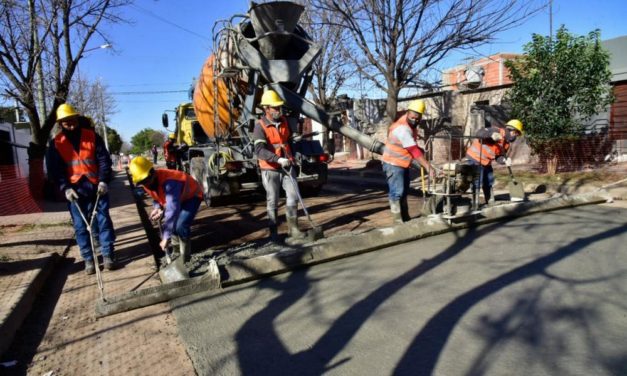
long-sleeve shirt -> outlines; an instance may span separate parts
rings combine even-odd
[[[272,145],[268,144],[266,136],[262,126],[259,121],[255,125],[253,132],[253,138],[255,150],[255,154],[258,159],[264,160],[268,162],[274,163],[278,163],[279,156],[275,154],[274,149]],[[289,126],[287,122],[282,123],[281,121],[277,122],[271,121],[266,118],[272,125],[269,126]],[[293,146],[290,141],[290,149],[294,151]]]
[[[54,138],[49,142],[46,157],[46,162],[48,177],[57,184],[60,190],[64,191],[69,188],[74,188],[79,195],[89,197],[95,195],[98,186],[93,184],[84,176],[75,184],[70,184],[67,174],[67,165],[56,148]],[[96,133],[95,138],[96,150],[95,155],[98,166],[98,181],[108,183],[112,180],[112,162],[108,151],[105,146],[104,140]],[[66,132],[66,135],[70,141],[75,151],[79,152],[82,127],[72,132]]]
[[[180,200],[181,194],[184,188],[184,182],[173,180],[167,180],[164,182],[158,184],[163,184],[165,195],[165,208],[162,208],[164,211],[164,217],[162,226],[162,239],[169,239],[172,235],[176,222],[181,211],[182,202]],[[161,208],[161,206],[157,201],[153,201],[153,208]]]

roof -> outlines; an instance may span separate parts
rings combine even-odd
[[[627,36],[622,36],[615,38],[606,40],[601,42],[602,46],[610,52],[610,69],[612,73],[612,82],[627,80]]]

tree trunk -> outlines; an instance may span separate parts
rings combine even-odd
[[[547,158],[546,162],[547,166],[547,173],[552,176],[556,175],[558,164],[558,156],[554,154]]]
[[[43,165],[44,163],[45,147],[31,142],[28,149],[29,179],[29,187],[31,195],[35,200],[40,200],[43,198],[45,181],[45,177]]]
[[[398,102],[396,90],[389,90],[386,105],[387,123],[390,124],[396,119]]]

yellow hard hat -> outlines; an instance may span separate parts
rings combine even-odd
[[[270,106],[272,107],[281,106],[285,103],[284,102],[275,91],[271,90],[266,90],[262,96],[260,105],[263,106]]]
[[[170,133],[168,137],[170,139],[174,140],[176,137],[175,133]]]
[[[60,122],[61,120],[75,116],[79,116],[79,113],[75,110],[73,106],[67,103],[62,103],[58,108],[56,112],[57,122]]]
[[[508,121],[506,125],[508,127],[509,127],[513,128],[517,130],[522,134],[524,133],[523,129],[523,125],[521,121],[517,119],[513,119],[509,121]]]
[[[425,110],[425,103],[422,99],[418,99],[410,102],[408,109],[417,113],[423,114]]]
[[[153,164],[146,158],[142,156],[139,156],[132,159],[129,165],[129,171],[130,171],[133,183],[136,184],[140,182],[148,177],[151,169],[153,168]]]

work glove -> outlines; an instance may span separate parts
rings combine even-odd
[[[100,182],[98,183],[97,194],[102,196],[103,195],[107,194],[108,190],[108,186],[107,184],[103,182]]]
[[[512,163],[511,158],[510,159],[509,157],[505,159],[505,164],[507,167],[511,167]]]
[[[155,222],[159,220],[162,216],[163,214],[163,210],[160,208],[158,207],[153,209],[149,217],[151,221]]]
[[[498,132],[493,132],[491,135],[491,139],[494,141],[500,141],[502,139],[502,135]]]
[[[72,188],[69,188],[65,190],[65,196],[68,201],[72,202],[78,199],[79,197],[76,191]]]
[[[289,167],[291,163],[289,159],[280,157],[278,160],[278,162],[281,167],[285,168]]]

